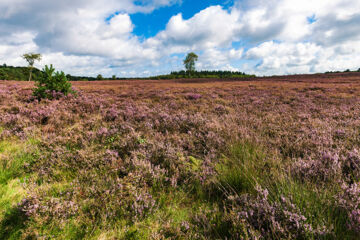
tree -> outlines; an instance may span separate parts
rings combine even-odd
[[[54,98],[58,98],[64,95],[66,96],[70,93],[75,93],[71,88],[71,83],[68,81],[64,72],[55,72],[55,70],[51,64],[49,68],[46,64],[44,70],[43,68],[44,76],[45,77],[38,79],[40,80],[35,80],[36,82],[35,86],[37,87],[33,89],[33,95],[37,97],[38,99],[45,98],[53,99]]]
[[[190,74],[190,73],[195,71],[195,63],[198,59],[198,56],[194,53],[192,52],[188,54],[183,62],[185,66],[186,71]]]
[[[112,80],[116,80],[117,76],[116,78],[116,75],[113,75],[112,78]]]
[[[31,81],[32,75],[33,66],[35,62],[36,61],[40,61],[42,57],[41,54],[33,53],[27,53],[29,54],[24,54],[22,57],[28,62],[30,71],[29,76],[29,81]]]
[[[103,80],[103,76],[101,74],[97,75],[97,78],[95,79],[99,80]]]

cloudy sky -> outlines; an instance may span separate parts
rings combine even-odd
[[[0,0],[0,64],[5,63],[9,65],[25,66],[26,62],[21,58],[22,54],[29,52],[38,52],[43,54],[43,60],[36,66],[40,68],[51,63],[58,69],[74,75],[97,75],[110,76],[114,74],[120,77],[146,76],[160,74],[183,69],[182,61],[188,52],[193,51],[199,55],[197,69],[209,69],[236,70],[263,75],[322,72],[331,70],[360,69],[360,0],[183,0],[19,0]]]

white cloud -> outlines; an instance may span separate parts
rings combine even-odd
[[[141,12],[148,13],[159,7],[180,3],[182,0],[107,0],[103,1],[87,0],[69,0],[55,1],[33,0],[0,0],[0,61],[15,65],[26,65],[20,56],[25,52],[36,51],[43,53],[44,58],[41,64],[53,63],[59,68],[73,74],[85,75],[108,74],[136,74],[143,75],[179,69],[183,59],[170,57],[174,54],[184,54],[190,51],[198,52],[200,56],[197,66],[200,69],[236,69],[265,74],[281,74],[285,73],[318,72],[330,70],[343,70],[347,68],[358,68],[360,52],[360,0],[324,0],[320,1],[308,0],[238,0],[231,9],[224,9],[219,6],[210,6],[186,20],[181,13],[170,18],[165,28],[152,38],[141,40],[132,33],[135,27],[130,18],[130,13]],[[234,42],[239,42],[238,47],[234,48]],[[245,62],[243,66],[237,64]],[[255,67],[253,61],[258,63]],[[111,15],[110,19],[105,21]]]
[[[309,69],[316,63],[317,55],[322,52],[322,48],[313,43],[277,43],[270,41],[271,42],[266,42],[257,47],[251,48],[246,54],[247,59],[260,59],[262,60],[261,64],[257,66],[256,71],[263,74],[270,74],[268,75],[277,74],[298,73],[307,72],[311,72],[312,69]]]
[[[261,59],[261,63],[254,69],[254,72],[260,75],[288,74],[293,73],[299,73],[322,72],[333,70],[358,69],[360,61],[360,42],[350,42],[346,44],[339,45],[328,47],[318,45],[314,43],[278,43],[271,41],[270,42],[266,42],[257,47],[253,48],[246,53],[246,57],[249,59]]]
[[[51,60],[60,68],[74,74],[94,74],[107,68],[110,72],[109,66],[114,65],[119,68],[142,64],[146,65],[154,63],[159,54],[150,48],[144,48],[136,36],[132,34],[134,26],[129,16],[131,12],[149,12],[159,7],[177,3],[179,0],[148,0],[140,1],[124,0],[120,1],[116,0],[97,1],[93,0],[73,0],[53,1],[31,0],[1,0],[0,5],[0,37],[1,41],[0,46],[0,59],[8,64],[21,65],[26,64],[20,57],[24,52],[37,51],[43,53],[44,57],[43,64]],[[113,16],[107,23],[105,19],[112,14]],[[93,70],[91,71],[83,64],[88,64]],[[83,67],[79,67],[77,63],[82,63]],[[102,59],[101,63],[97,59]],[[72,67],[74,64],[78,68]]]
[[[239,26],[237,22],[238,15],[235,11],[230,13],[218,6],[212,6],[200,12],[190,19],[188,20],[184,20],[181,14],[179,14],[171,18],[168,23],[165,30],[159,33],[155,38],[162,42],[162,44],[173,48],[177,46],[184,46],[199,50],[200,49],[205,49],[222,46],[229,46],[233,40],[234,32]]]
[[[37,45],[33,41],[34,33],[28,32],[24,32],[22,33],[14,33],[8,36],[0,36],[0,64],[5,63],[9,65],[23,65],[24,61],[21,56],[27,52],[36,52],[38,49]]]
[[[242,49],[238,50],[233,49],[227,50],[221,50],[214,48],[209,48],[211,49],[206,49],[201,56],[201,58],[197,66],[200,69],[206,70],[207,69],[234,69],[234,67],[230,65],[232,60],[237,60],[241,59],[243,54],[243,50]]]

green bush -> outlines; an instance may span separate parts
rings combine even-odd
[[[100,74],[98,75],[97,76],[96,80],[103,80],[103,76]]]
[[[38,80],[37,79],[35,84],[36,88],[33,89],[33,95],[40,99],[43,98],[50,98],[48,99],[56,98],[60,97],[64,95],[68,95],[70,93],[74,93],[74,92],[71,88],[71,83],[68,81],[66,76],[64,72],[55,72],[55,70],[51,64],[48,68],[47,64],[43,70],[44,74],[44,77]]]

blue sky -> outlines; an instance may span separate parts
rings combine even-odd
[[[350,69],[354,70],[360,68],[360,0],[324,0],[320,1],[308,0],[230,0],[226,1],[210,0],[77,0],[50,1],[46,0],[18,0],[16,1],[0,1],[0,63],[19,66],[27,65],[20,55],[29,52],[40,52],[44,58],[35,66],[41,68],[46,64],[52,64],[58,69],[74,75],[96,75],[125,77],[146,76],[161,74],[183,69],[182,62],[186,54],[192,51],[199,55],[199,61],[195,64],[198,70],[227,70],[240,71],[261,75],[266,75],[321,72]]]
[[[192,17],[196,14],[210,6],[221,5],[224,9],[228,9],[230,7],[234,5],[232,0],[227,1],[215,0],[207,0],[199,1],[187,0],[183,0],[176,4],[159,8],[150,13],[136,13],[130,15],[132,21],[135,26],[134,30],[134,34],[146,38],[155,36],[159,31],[163,30],[171,17],[180,13],[182,14],[184,19],[188,19]]]

